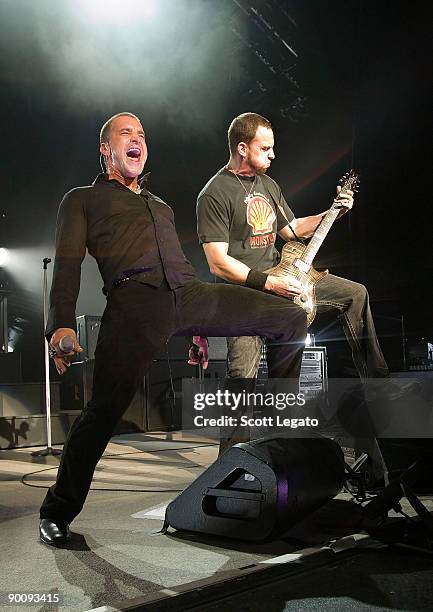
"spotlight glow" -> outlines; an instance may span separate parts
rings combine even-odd
[[[103,22],[121,25],[128,23],[135,22],[141,19],[153,17],[157,11],[156,0],[79,0],[79,8],[90,18],[101,23]]]
[[[8,263],[9,259],[10,259],[8,250],[4,248],[0,248],[0,266],[4,266]]]
[[[309,347],[310,346],[314,346],[315,344],[315,339],[314,334],[307,333],[307,335],[305,341],[305,346]]]

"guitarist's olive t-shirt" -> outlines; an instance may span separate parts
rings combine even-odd
[[[277,260],[277,252],[275,248],[276,233],[294,219],[294,215],[284,198],[280,188],[274,180],[264,174],[253,177],[242,177],[222,168],[204,187],[198,196],[197,207],[197,227],[200,243],[217,242],[229,243],[228,254],[253,269],[263,271],[274,265]],[[287,218],[280,212],[279,205],[283,208]]]

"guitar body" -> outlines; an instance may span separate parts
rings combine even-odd
[[[275,277],[283,277],[292,276],[297,278],[302,285],[303,293],[299,296],[292,298],[294,302],[302,308],[307,314],[307,325],[310,326],[316,316],[317,306],[316,301],[315,286],[322,278],[328,274],[328,270],[322,271],[315,270],[311,265],[307,271],[301,270],[295,263],[303,260],[305,251],[307,247],[299,242],[290,241],[284,244],[281,254],[281,261],[275,266],[265,271]]]

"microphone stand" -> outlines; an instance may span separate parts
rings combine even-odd
[[[55,456],[61,455],[62,451],[61,450],[52,448],[51,423],[51,406],[50,402],[51,398],[50,391],[49,355],[48,342],[44,335],[45,365],[45,386],[46,410],[47,447],[41,450],[32,452],[31,456],[46,456],[50,455]],[[48,301],[47,278],[47,267],[51,260],[50,258],[43,258],[43,295],[44,317],[44,332],[46,328],[48,316]]]

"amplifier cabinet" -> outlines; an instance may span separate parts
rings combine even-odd
[[[22,383],[21,357],[21,354],[17,352],[12,352],[4,353],[0,351],[0,384],[7,384]]]
[[[227,342],[226,337],[208,337],[209,349],[209,360],[212,361],[217,360],[215,361],[227,360]]]
[[[0,450],[37,446],[46,446],[48,442],[47,439],[46,416],[44,414],[0,417]],[[70,411],[51,415],[51,424],[52,444],[63,444],[65,441],[70,428],[79,414],[79,411]]]
[[[33,415],[44,413],[46,412],[46,396],[45,383],[39,382],[35,383],[28,383],[0,385],[0,416],[7,417]],[[52,413],[58,412],[60,405],[60,394],[61,384],[58,380],[50,383],[50,407]]]
[[[66,375],[62,380],[61,392],[60,396],[62,410],[83,410],[86,405],[91,399],[92,387],[94,364],[94,360],[77,362],[72,363]],[[133,433],[139,431],[146,431],[146,407],[144,381],[143,381],[118,426],[115,433]]]
[[[81,315],[76,318],[77,328],[77,341],[84,350],[79,356],[80,361],[85,359],[85,361],[94,359],[95,351],[100,327],[101,321],[101,317],[92,315]]]
[[[153,431],[157,430],[168,431],[181,428],[182,378],[195,376],[198,370],[187,364],[190,339],[183,336],[173,336],[161,349],[152,364],[120,424],[123,434],[128,427],[132,431]],[[77,318],[77,340],[84,350],[78,357],[79,361],[73,363],[67,376],[63,379],[61,403],[63,409],[75,409],[82,410],[91,398],[95,351],[102,317],[91,315],[82,315]]]
[[[154,431],[170,431],[180,429],[181,425],[182,401],[182,379],[194,377],[197,373],[197,367],[189,366],[185,357],[182,361],[174,359],[155,360],[140,385],[131,403],[119,424],[116,433],[128,433]],[[94,363],[94,359],[89,361],[72,363],[68,372],[62,380],[61,393],[61,410],[82,410],[91,399]]]
[[[313,395],[327,390],[328,386],[326,347],[321,346],[305,347],[303,354],[300,375],[300,391]],[[204,378],[210,378],[213,371],[217,372],[217,378],[225,378],[226,368],[227,347],[225,338],[215,337],[209,337],[209,353],[210,357],[208,370],[204,374]],[[268,370],[266,358],[266,345],[264,343],[257,378],[257,386],[262,387],[268,376]]]
[[[185,358],[181,360],[164,359],[155,360],[147,373],[145,378],[146,394],[146,422],[148,431],[161,431],[180,430],[182,422],[182,408],[184,400],[182,382],[185,379],[195,378],[198,372],[198,367],[189,366]]]
[[[327,391],[328,387],[327,364],[326,347],[313,346],[315,347],[306,347],[303,352],[299,384],[300,391],[311,396],[323,392]]]

